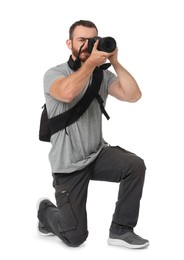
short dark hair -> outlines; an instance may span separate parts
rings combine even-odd
[[[98,30],[95,24],[92,22],[88,20],[79,20],[72,24],[69,30],[69,39],[72,39],[73,35],[73,33],[76,27],[78,26],[82,26],[90,28],[95,28],[98,34]]]

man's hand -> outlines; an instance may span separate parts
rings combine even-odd
[[[118,57],[117,59],[118,55],[118,48],[116,48],[111,54],[110,52],[110,57],[109,55],[108,59],[112,65],[116,64],[118,61]]]
[[[90,62],[91,62],[96,66],[94,67],[99,66],[105,63],[107,59],[109,59],[113,54],[114,53],[109,53],[101,51],[100,51],[97,49],[99,41],[98,38],[94,44],[93,49],[90,56],[87,61]]]

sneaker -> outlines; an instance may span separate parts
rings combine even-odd
[[[50,228],[43,225],[39,219],[38,223],[38,227],[37,225],[38,232],[40,235],[47,236],[53,236],[54,234],[50,229]],[[44,207],[44,208],[50,205],[50,206],[54,206],[55,208],[55,205],[47,198],[42,198],[38,200],[37,205],[37,212]]]
[[[110,237],[108,239],[108,243],[109,245],[118,246],[123,246],[131,249],[135,249],[144,248],[148,246],[149,246],[149,241],[145,239],[144,239],[137,235],[132,231],[130,232],[128,232],[122,235],[117,235],[110,233]]]

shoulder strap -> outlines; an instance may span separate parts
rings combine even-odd
[[[49,119],[49,122],[51,131],[51,135],[63,129],[75,122],[87,109],[91,103],[94,98],[96,97],[98,92],[100,88],[103,77],[103,70],[99,68],[95,68],[94,72],[93,73],[92,82],[88,87],[85,93],[81,99],[75,106],[68,110],[63,113]]]

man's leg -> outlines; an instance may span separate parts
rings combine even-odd
[[[98,180],[114,182],[120,182],[118,197],[110,229],[110,233],[117,235],[122,235],[128,232],[132,232],[137,223],[139,213],[140,199],[141,199],[144,182],[145,172],[146,168],[143,160],[139,157],[134,154],[123,149],[119,147],[105,147],[99,155],[94,164],[93,172],[92,177],[93,180]]]
[[[78,246],[84,242],[88,236],[87,223],[86,203],[87,197],[87,192],[90,176],[90,167],[87,167],[86,169],[76,172],[69,174],[54,174],[54,184],[56,201],[57,207],[51,203],[40,207],[38,212],[38,216],[39,220],[43,226],[47,227],[50,232],[52,232],[60,238],[65,243],[70,246]]]

